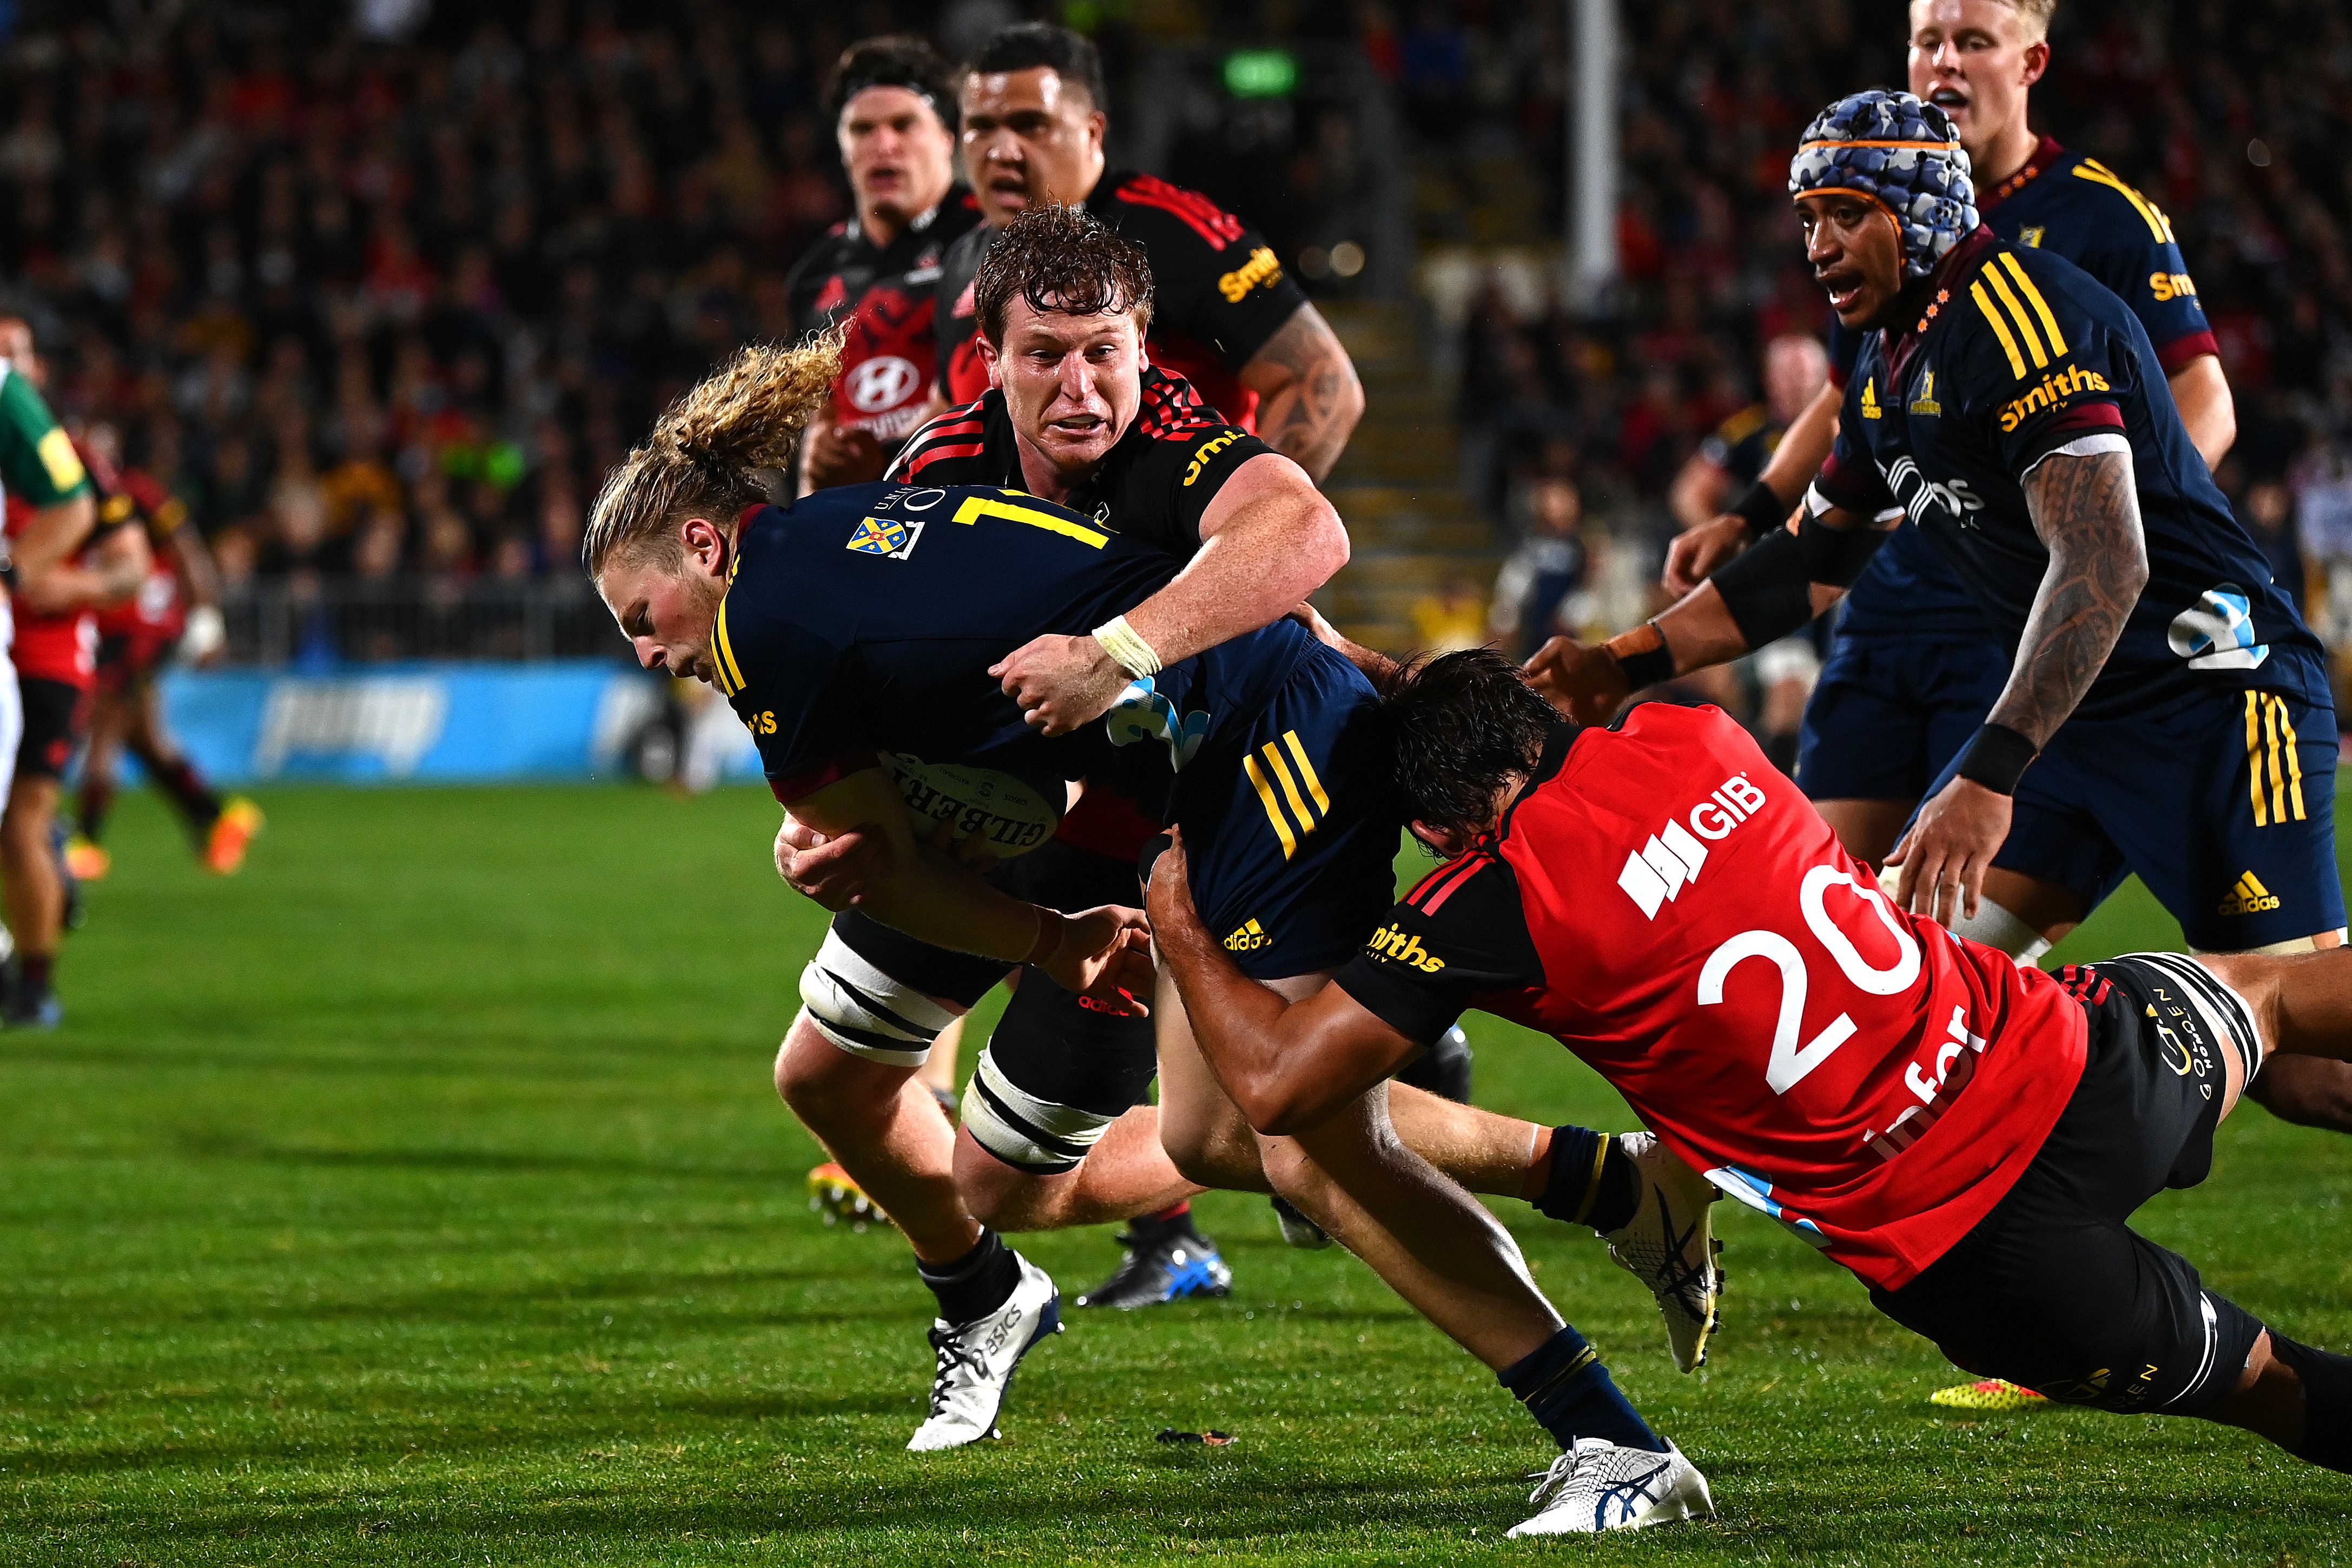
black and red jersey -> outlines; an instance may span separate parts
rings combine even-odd
[[[795,265],[786,281],[794,330],[804,335],[846,323],[842,375],[834,386],[831,413],[838,428],[869,430],[887,449],[911,433],[929,398],[937,356],[933,335],[935,287],[948,247],[979,222],[979,207],[968,191],[958,184],[938,206],[908,225],[885,246],[875,246],[854,218],[835,225]]]
[[[1286,272],[1267,239],[1207,197],[1146,173],[1107,172],[1083,204],[1094,215],[1146,250],[1153,276],[1154,302],[1147,348],[1153,364],[1188,381],[1228,421],[1254,433],[1258,397],[1238,381],[1238,372],[1307,299]],[[994,230],[984,226],[967,235],[949,249],[938,287],[937,379],[950,402],[973,402],[988,387],[987,375],[973,342],[977,332],[973,283]]]
[[[1788,1223],[1809,1241],[1877,1286],[1897,1289],[1965,1235],[2004,1195],[2037,1152],[2080,1078],[2088,1029],[2081,1004],[2048,976],[1896,908],[1796,789],[1721,710],[1648,703],[1611,730],[1560,726],[1496,836],[1429,875],[1403,899],[1334,982],[1399,1031],[1427,1044],[1474,1007],[1554,1036],[1609,1081],[1667,1145],[1726,1192]]]
[[[187,505],[150,475],[137,468],[125,468],[119,476],[119,490],[100,497],[101,519],[126,512],[145,527],[152,549],[152,565],[138,593],[131,600],[96,613],[96,629],[102,647],[112,637],[137,637],[165,646],[177,639],[185,626],[188,603],[172,550],[171,537],[187,520]]]
[[[20,600],[16,607],[14,642],[8,657],[18,675],[58,682],[89,691],[96,683],[97,614],[86,609],[56,613],[31,612]],[[97,522],[73,559],[84,560],[106,536],[141,522],[135,500],[124,492],[121,475],[77,439],[71,446],[96,491]],[[5,533],[9,539],[17,538],[39,510],[31,501],[11,491],[5,501]]]
[[[1273,450],[1265,442],[1221,418],[1183,379],[1149,366],[1142,372],[1142,402],[1137,418],[1089,479],[1062,502],[1114,532],[1137,538],[1181,559],[1200,549],[1202,517],[1224,482],[1246,461]],[[1025,489],[1015,436],[1002,390],[990,388],[979,399],[940,413],[907,443],[885,476],[889,482],[930,486],[981,485]]]

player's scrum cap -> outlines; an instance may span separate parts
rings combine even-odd
[[[1979,226],[1969,160],[1944,111],[1909,93],[1871,89],[1843,98],[1821,112],[1806,129],[1790,166],[1789,189],[1792,196],[1832,188],[1850,189],[1876,200],[1898,220],[1906,277],[1925,277],[1951,247]]]

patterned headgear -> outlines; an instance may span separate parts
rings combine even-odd
[[[1945,111],[1909,93],[1871,89],[1843,98],[1827,108],[1807,127],[1790,169],[1790,195],[1833,188],[1850,189],[1874,199],[1893,214],[1900,229],[1906,277],[1924,277],[1951,247],[1979,226],[1969,162]]]

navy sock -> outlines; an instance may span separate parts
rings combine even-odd
[[[1568,1223],[1583,1223],[1602,1233],[1621,1228],[1633,1218],[1640,1201],[1640,1184],[1634,1164],[1622,1150],[1613,1136],[1579,1126],[1564,1126],[1554,1129],[1550,1150],[1550,1167],[1545,1189],[1530,1202],[1547,1217]]]
[[[1601,1438],[1625,1447],[1664,1453],[1666,1447],[1619,1391],[1596,1352],[1572,1326],[1566,1326],[1538,1350],[1498,1375],[1498,1379],[1566,1451],[1580,1437]]]
[[[2305,1416],[2303,1440],[2292,1452],[2307,1461],[2340,1472],[2352,1471],[2352,1359],[2303,1345],[2271,1329],[2269,1333],[2273,1354],[2295,1372],[2303,1392]]]
[[[948,1264],[936,1267],[918,1260],[918,1273],[938,1299],[940,1318],[950,1324],[962,1324],[1002,1309],[1013,1291],[1018,1280],[1017,1257],[992,1228],[984,1228],[980,1241],[970,1253]]]

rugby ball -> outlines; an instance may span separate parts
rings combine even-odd
[[[979,833],[1000,860],[1018,857],[1048,841],[1057,828],[1066,790],[1050,797],[1031,784],[1003,771],[961,764],[928,763],[911,754],[877,753],[878,762],[890,771],[909,810],[917,835],[926,838],[939,821],[954,820],[958,840]]]

